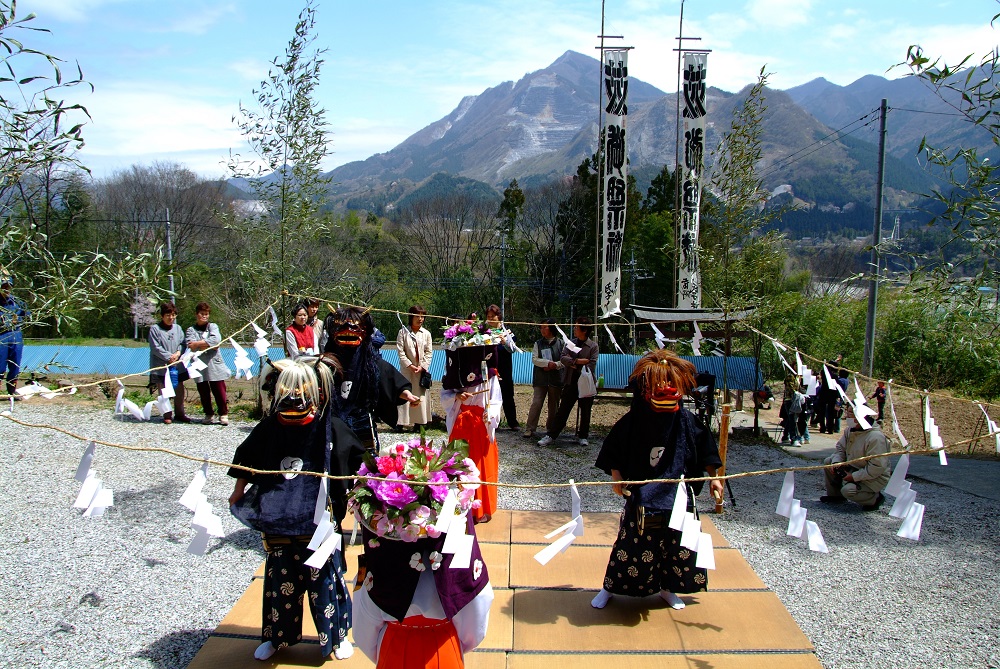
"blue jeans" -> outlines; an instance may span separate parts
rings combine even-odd
[[[0,376],[6,375],[7,392],[11,395],[16,387],[16,383],[20,370],[23,348],[23,338],[20,331],[0,334]]]

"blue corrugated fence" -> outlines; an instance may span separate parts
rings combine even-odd
[[[145,347],[28,345],[24,350],[22,365],[25,374],[32,371],[46,371],[56,373],[120,376],[141,373],[149,368],[149,350]],[[723,361],[729,388],[736,390],[752,390],[760,388],[763,384],[761,373],[754,374],[754,358],[748,357],[693,356],[684,358],[695,364],[698,371],[715,374],[717,387],[723,387]],[[601,353],[598,359],[597,374],[605,379],[605,388],[623,388],[627,386],[628,378],[639,356]],[[531,352],[513,353],[513,375],[515,384],[530,384],[532,373]],[[445,370],[445,357],[443,351],[435,351],[430,370],[434,380],[440,382]],[[397,349],[385,346],[381,352],[384,359],[398,369],[399,361]],[[235,350],[230,346],[222,346],[222,355],[227,365],[234,371]],[[283,347],[272,347],[268,353],[274,360],[285,357]],[[251,358],[256,361],[256,354],[248,347]],[[256,364],[252,372],[259,373]]]

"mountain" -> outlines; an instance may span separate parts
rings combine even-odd
[[[500,192],[513,177],[526,187],[573,174],[580,163],[595,152],[598,134],[598,89],[601,73],[599,60],[569,50],[547,67],[527,74],[517,82],[508,81],[463,99],[450,114],[420,130],[392,150],[341,166],[329,173],[335,206],[385,213],[438,174],[476,180]],[[871,201],[876,173],[877,121],[852,134],[840,136],[835,131],[876,109],[882,96],[893,98],[889,147],[893,150],[887,161],[887,193],[890,206],[907,203],[910,193],[928,189],[929,177],[923,173],[914,153],[924,133],[954,147],[971,129],[961,119],[908,111],[935,111],[944,105],[914,79],[890,80],[870,75],[845,88],[820,79],[787,91],[767,90],[767,110],[763,119],[763,154],[760,166],[766,189],[789,185],[795,198],[808,204],[841,206],[853,201]],[[675,162],[677,98],[631,76],[629,83],[628,147],[631,170],[648,173]],[[745,98],[749,87],[736,94],[709,87],[705,159],[711,161],[711,154],[732,124],[732,114]],[[443,182],[437,180],[429,189],[439,192]]]
[[[886,152],[906,161],[916,162],[921,140],[926,137],[928,144],[935,147],[976,147],[987,152],[994,148],[989,135],[966,121],[956,110],[960,100],[959,94],[944,90],[944,97],[939,97],[921,80],[914,77],[907,77],[891,80],[875,75],[867,75],[846,86],[842,87],[820,78],[786,91],[794,102],[830,128],[839,129],[849,126],[853,129],[859,126],[858,120],[875,111],[875,119],[882,99],[886,99],[888,105]],[[877,144],[878,123],[876,119],[867,129],[854,133],[859,137]],[[970,72],[963,71],[955,77],[964,79]]]

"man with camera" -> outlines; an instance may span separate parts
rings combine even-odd
[[[836,444],[836,452],[824,460],[825,464],[845,463],[867,456],[877,456],[863,461],[831,467],[824,470],[827,495],[820,497],[820,501],[827,504],[840,504],[848,500],[858,503],[864,511],[876,511],[885,500],[882,491],[888,483],[891,473],[889,459],[885,454],[889,451],[887,438],[876,424],[865,430],[856,423],[854,405],[848,401],[845,405],[845,416],[851,424],[850,428],[842,433]]]

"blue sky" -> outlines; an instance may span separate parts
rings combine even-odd
[[[287,0],[19,0],[18,14],[36,13],[35,25],[52,31],[20,36],[30,45],[80,65],[95,91],[78,97],[94,118],[85,131],[87,145],[80,156],[99,178],[138,162],[175,161],[211,178],[225,175],[224,162],[230,148],[239,150],[242,141],[232,119],[241,101],[252,101],[251,91],[267,73],[269,61],[284,51],[301,6]],[[568,49],[596,56],[602,4],[597,0],[376,0],[369,2],[319,1],[316,45],[327,50],[318,93],[332,130],[332,152],[325,169],[389,150],[415,132],[452,111],[462,98],[547,66]],[[885,72],[904,58],[909,44],[921,43],[928,52],[956,61],[968,53],[984,54],[999,42],[988,21],[1000,8],[995,0],[686,0],[684,34],[703,38],[693,45],[709,49],[709,84],[734,92],[752,81],[765,64],[773,87],[786,90],[820,76],[843,86],[866,74],[900,77],[903,71]],[[606,0],[605,34],[626,36],[616,43],[632,46],[629,74],[669,92],[676,87],[676,40],[680,0]]]

